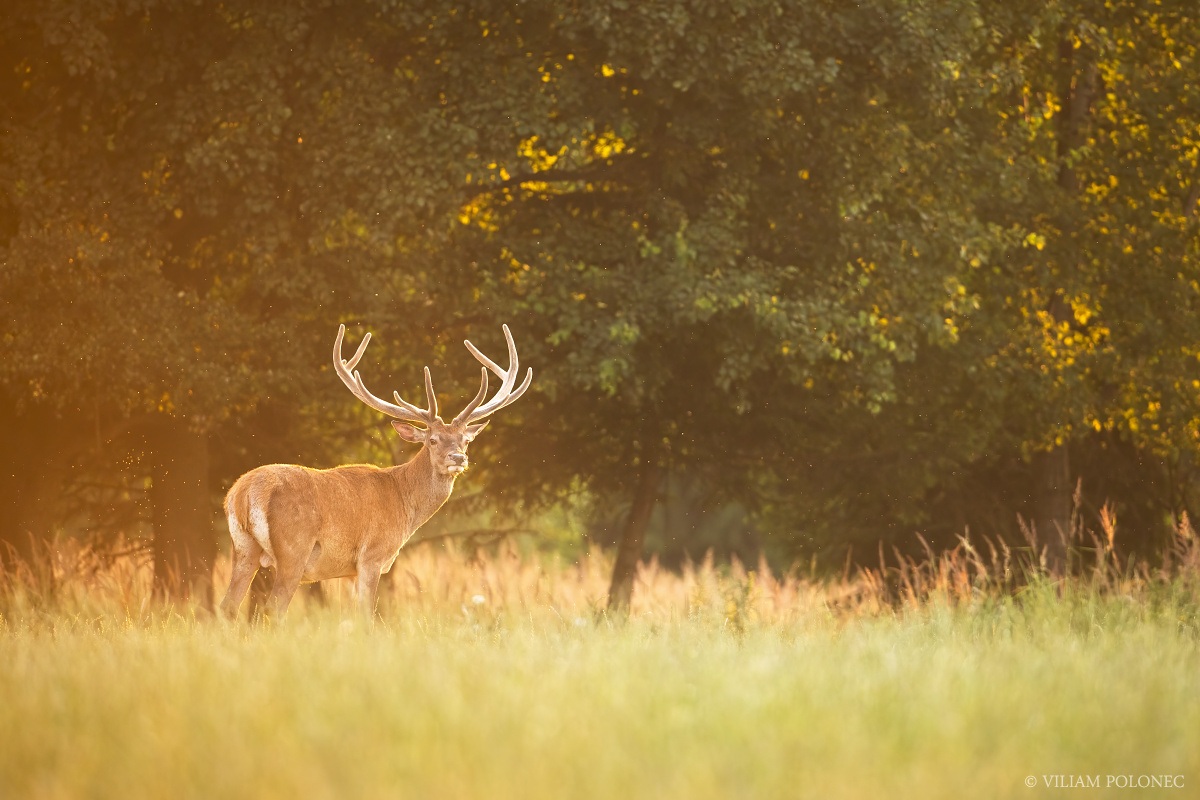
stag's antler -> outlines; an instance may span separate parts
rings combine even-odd
[[[529,368],[522,384],[514,391],[519,364],[516,346],[508,326],[502,325],[503,331],[506,339],[510,364],[508,370],[504,370],[468,341],[463,342],[473,356],[483,365],[481,387],[475,398],[454,420],[454,424],[475,422],[488,416],[514,402],[521,397],[531,384],[533,372]],[[480,405],[487,392],[487,370],[491,370],[501,379],[502,383],[500,388],[492,399]]]
[[[515,343],[507,325],[502,325],[508,349],[510,366],[507,370],[501,368],[467,340],[464,344],[481,365],[481,386],[475,397],[460,414],[453,419],[452,425],[470,424],[486,417],[519,399],[531,384],[533,372],[529,368],[522,384],[514,390],[519,364]],[[341,324],[334,344],[333,357],[335,370],[342,381],[356,397],[371,408],[398,419],[427,425],[438,419],[438,408],[429,368],[425,367],[424,374],[428,408],[422,409],[403,399],[398,392],[394,392],[395,403],[381,399],[367,390],[356,367],[371,339],[371,333],[366,333],[354,355],[348,360],[342,358],[342,347],[346,326]],[[484,402],[488,389],[488,370],[494,372],[502,381],[500,389],[489,401]]]
[[[395,404],[379,398],[366,389],[359,372],[355,369],[371,339],[371,333],[366,333],[353,357],[348,360],[342,359],[342,345],[345,332],[345,324],[339,326],[339,331],[335,340],[333,352],[334,368],[341,380],[357,398],[370,407],[383,413],[401,420],[427,425],[437,418],[438,409],[429,369],[425,367],[424,372],[428,409],[422,409],[404,400],[398,393],[394,392]]]

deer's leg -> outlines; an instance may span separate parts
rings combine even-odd
[[[266,604],[267,615],[272,618],[282,618],[299,586],[303,575],[304,563],[294,564],[289,563],[286,569],[282,563],[277,563],[275,581]]]
[[[356,583],[356,591],[359,611],[363,617],[369,620],[373,620],[376,612],[377,596],[381,575],[381,568],[377,565],[374,566],[360,566]]]
[[[228,518],[229,528],[233,544],[230,586],[221,603],[221,612],[228,618],[236,618],[248,588],[259,567],[263,549],[261,545],[241,527],[236,514],[231,513]]]
[[[242,550],[234,549],[232,559],[231,579],[227,592],[221,603],[220,609],[225,616],[232,619],[237,617],[241,605],[249,586],[258,570],[262,552],[262,548],[256,544]]]

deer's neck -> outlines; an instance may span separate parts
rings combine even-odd
[[[405,504],[414,528],[424,523],[443,505],[452,493],[456,476],[448,474],[436,469],[428,449],[423,447],[415,457],[406,463],[394,468],[394,473],[400,485],[398,499]]]

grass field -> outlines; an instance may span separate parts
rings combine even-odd
[[[963,798],[1067,796],[1200,797],[1200,603],[1196,577],[1187,568],[1161,580],[1144,574],[1063,584],[1038,579],[1010,592],[993,591],[963,561],[924,564],[885,593],[883,575],[825,582],[699,565],[678,576],[652,567],[643,572],[631,618],[618,622],[597,614],[606,563],[599,556],[568,566],[519,556],[512,548],[478,558],[429,545],[402,556],[374,629],[348,622],[348,600],[335,590],[325,605],[301,603],[285,623],[268,627],[222,623],[194,610],[155,606],[137,569],[68,576],[53,595],[9,587],[0,614],[0,797],[27,798],[468,798]],[[1122,789],[1122,785],[1163,775],[1184,788]],[[1093,779],[1099,789],[1048,788]]]

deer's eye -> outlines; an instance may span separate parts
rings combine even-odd
[[[428,439],[428,444],[434,445],[438,444],[439,440],[436,435],[431,435]]]

